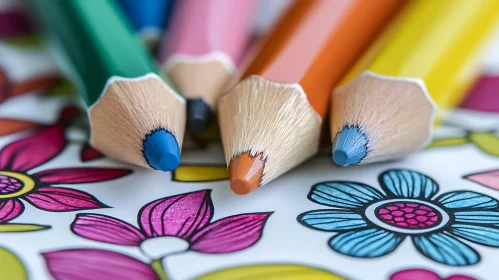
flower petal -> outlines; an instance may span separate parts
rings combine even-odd
[[[372,201],[382,199],[384,196],[377,190],[365,184],[353,182],[335,181],[325,182],[319,183],[313,186],[308,196],[309,200],[324,205],[335,207],[353,209],[361,207]]]
[[[459,212],[454,213],[454,220],[458,223],[476,224],[489,225],[499,226],[499,212],[493,211],[465,211]]]
[[[211,190],[203,190],[194,192],[177,195],[156,200],[144,206],[139,213],[139,224],[148,237],[168,236],[175,236],[186,239],[192,235],[197,230],[202,228],[211,220],[213,213],[213,204],[210,196]]]
[[[102,182],[111,180],[119,178],[127,175],[133,172],[132,170],[126,169],[98,168],[62,168],[58,169],[53,169],[39,172],[32,175],[38,177],[40,181],[44,183],[55,184],[72,184],[87,183]]]
[[[40,124],[30,121],[25,120],[7,119],[0,119],[0,136],[3,136],[12,134],[25,130],[33,128],[40,126]]]
[[[379,180],[381,186],[386,193],[395,197],[404,198],[425,198],[427,199],[433,197],[438,191],[438,184],[431,178],[421,173],[409,170],[394,169],[385,172],[380,175]]]
[[[453,275],[446,278],[445,280],[479,280],[477,279],[476,278],[464,275],[456,274],[458,275]]]
[[[408,269],[400,271],[399,271],[395,273],[390,276],[389,280],[441,280],[440,276],[433,272],[429,270],[423,269]]]
[[[227,217],[217,221],[211,224],[194,235],[190,241],[192,250],[204,253],[217,254],[239,251],[254,245],[261,237],[263,229],[268,218],[273,213],[253,213],[249,214],[243,214]]]
[[[110,216],[95,214],[77,214],[75,219],[71,226],[71,230],[77,235],[91,240],[114,244],[129,246],[139,246],[142,241],[145,240],[145,236],[137,229],[133,226],[125,222]]]
[[[472,181],[481,185],[487,187],[497,190],[499,190],[499,169],[495,170],[492,170],[484,172],[477,173],[464,176],[465,179]]]
[[[469,241],[488,246],[499,247],[499,229],[490,227],[475,225],[455,224],[451,226],[450,232],[456,235]]]
[[[76,106],[72,105],[68,105],[68,106],[63,107],[59,114],[58,122],[64,124],[71,123],[69,122],[73,121],[76,117],[81,116],[83,117],[83,114],[81,110]]]
[[[80,159],[82,162],[86,162],[92,160],[98,159],[100,158],[104,158],[104,155],[98,151],[96,150],[87,143],[85,143],[81,150],[80,155]]]
[[[447,233],[443,232],[444,233],[437,233],[426,236],[414,236],[413,239],[414,244],[417,250],[425,256],[439,263],[454,266],[463,266],[475,264],[480,261],[480,256],[476,251],[467,245],[451,236]]]
[[[59,154],[63,150],[66,145],[66,141],[61,126],[57,125],[48,127],[33,135],[13,142],[3,148],[0,152],[0,169],[22,172],[24,172],[36,167],[50,160]]]
[[[89,194],[78,190],[65,188],[43,187],[35,190],[35,191],[25,195],[24,199],[26,200],[34,206],[42,210],[59,212],[83,210],[86,209],[95,209],[104,208],[108,207]]]
[[[399,244],[403,241],[404,237],[381,229],[373,228],[364,229],[344,232],[337,235],[330,239],[329,244],[332,249],[342,254],[355,257],[370,258],[382,256],[390,253],[396,249]]]
[[[150,266],[134,258],[115,252],[97,249],[69,249],[44,253],[42,254],[45,260],[48,270],[53,277],[58,280],[76,280],[99,279],[109,279],[132,280],[140,279],[149,280],[155,280],[159,278]]]
[[[29,232],[46,230],[51,228],[51,226],[47,225],[34,224],[16,223],[2,223],[4,224],[0,224],[0,232],[4,233],[7,232]]]
[[[173,171],[172,176],[172,181],[183,182],[210,182],[214,181],[227,180],[229,177],[227,167],[226,165],[180,165],[177,169]]]
[[[493,209],[497,208],[499,204],[497,200],[489,196],[474,192],[470,191],[456,191],[443,194],[435,199],[447,208],[456,209],[464,208],[473,209]]]
[[[25,267],[21,260],[12,252],[7,249],[3,247],[0,247],[0,267],[1,275],[2,279],[17,280],[24,280],[28,279],[28,275]]]
[[[12,200],[0,201],[0,223],[5,223],[15,218],[24,212],[24,205],[17,199],[10,199]]]
[[[361,215],[348,210],[314,210],[303,213],[297,218],[299,222],[303,225],[313,229],[325,231],[336,231],[349,230],[361,228],[366,227],[368,223],[366,223]]]
[[[226,268],[208,273],[195,278],[195,280],[242,280],[240,279],[253,280],[263,279],[266,280],[282,280],[286,279],[299,280],[346,280],[348,279],[332,272],[313,267],[291,264],[282,264],[255,264],[251,265]]]

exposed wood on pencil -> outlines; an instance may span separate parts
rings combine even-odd
[[[169,26],[170,31],[165,35],[165,41],[161,49],[160,59],[162,67],[182,94],[187,98],[188,117],[187,125],[191,132],[198,134],[208,128],[214,118],[213,113],[216,109],[218,97],[236,82],[239,75],[237,67],[249,40],[251,36],[251,22],[254,8],[259,1],[255,0],[206,0],[202,1],[194,0],[182,0],[176,5],[171,24]]]
[[[231,187],[237,194],[245,194],[271,181],[317,153],[322,123],[327,111],[331,91],[333,87],[403,2],[399,1],[340,0],[340,1],[319,0],[315,1],[296,1],[278,22],[254,60],[249,66],[242,81],[221,98],[219,105],[219,120],[226,159],[229,166]]]
[[[331,114],[331,133],[333,145],[333,160],[340,165],[360,164],[400,158],[418,150],[430,140],[435,110],[431,109],[434,100],[441,113],[457,105],[478,73],[478,56],[487,37],[499,16],[499,2],[491,1],[415,0],[408,5],[352,69],[345,79],[345,85],[335,90],[332,97]]]
[[[89,107],[90,124],[92,133],[90,144],[107,156],[113,158],[149,168],[166,171],[174,170],[178,166],[185,124],[185,100],[176,93],[165,79],[159,77],[154,63],[142,44],[138,41],[115,1],[105,0],[55,0],[51,1],[31,0],[35,5],[36,14],[42,19],[62,47],[63,52],[67,55],[69,74],[74,74],[74,79],[82,89],[83,98]]]

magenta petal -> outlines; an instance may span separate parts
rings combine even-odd
[[[24,211],[24,207],[22,203],[17,199],[10,199],[12,200],[1,201],[0,204],[0,223],[5,223],[15,218],[20,215]]]
[[[110,216],[95,214],[78,214],[71,226],[72,231],[77,235],[88,239],[108,243],[129,246],[139,246],[141,242],[145,239],[144,235],[137,229],[131,225],[125,222]]]
[[[13,142],[3,148],[0,152],[0,169],[22,172],[27,171],[44,163],[50,160],[59,154],[64,149],[66,142],[61,126],[57,125],[52,125],[31,136]]]
[[[104,156],[103,154],[96,150],[87,143],[82,147],[80,154],[80,158],[82,162],[84,162],[96,159],[103,158]]]
[[[204,253],[217,254],[233,252],[245,249],[255,244],[260,238],[267,219],[273,213],[253,213],[249,214],[243,214],[227,217],[217,221],[211,224],[194,235],[190,241],[192,250]]]
[[[33,30],[30,24],[29,25],[28,17],[25,12],[15,9],[8,9],[0,11],[0,38],[4,39],[12,37],[28,36],[28,35],[32,34]]]
[[[192,192],[164,198],[154,201],[144,206],[139,213],[139,223],[146,235],[151,237],[164,236],[175,236],[186,239],[195,231],[205,226],[211,219],[213,212],[213,206],[210,195],[211,190],[202,190],[200,191]]]
[[[122,177],[132,173],[132,170],[124,169],[100,168],[63,168],[59,169],[53,169],[39,172],[32,175],[38,177],[40,181],[44,183],[57,184],[71,184],[86,183],[101,182],[110,180]]]
[[[25,195],[24,199],[26,200],[34,206],[42,210],[59,212],[70,211],[74,211],[88,209],[95,209],[108,207],[89,194],[81,191],[65,188],[43,187],[35,190],[35,191]]]
[[[159,279],[156,274],[150,266],[134,258],[115,252],[97,249],[69,249],[44,253],[42,254],[45,260],[49,273],[57,280],[93,280],[97,279],[116,280],[155,280]]]
[[[477,280],[476,278],[464,275],[453,275],[449,277],[444,280]]]
[[[60,113],[59,116],[58,122],[64,125],[65,124],[69,123],[76,117],[80,115],[82,115],[82,113],[78,107],[72,105],[68,105],[63,108]]]
[[[430,280],[441,280],[441,278],[435,273],[429,270],[423,269],[408,269],[400,271],[399,271],[391,275],[390,280],[423,280],[421,279]]]

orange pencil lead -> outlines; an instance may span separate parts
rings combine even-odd
[[[252,157],[248,151],[237,156],[232,159],[229,165],[229,174],[230,186],[234,193],[242,195],[250,192],[259,187],[263,173],[265,162],[261,153]]]

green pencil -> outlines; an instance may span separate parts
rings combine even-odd
[[[185,128],[185,100],[177,94],[169,83],[157,75],[157,68],[138,39],[115,1],[111,0],[31,0],[34,12],[44,26],[48,34],[55,38],[57,45],[61,46],[82,87],[83,98],[88,106],[88,113],[91,130],[90,144],[109,157],[146,167],[166,171],[174,170],[178,166],[180,158],[180,149]]]

